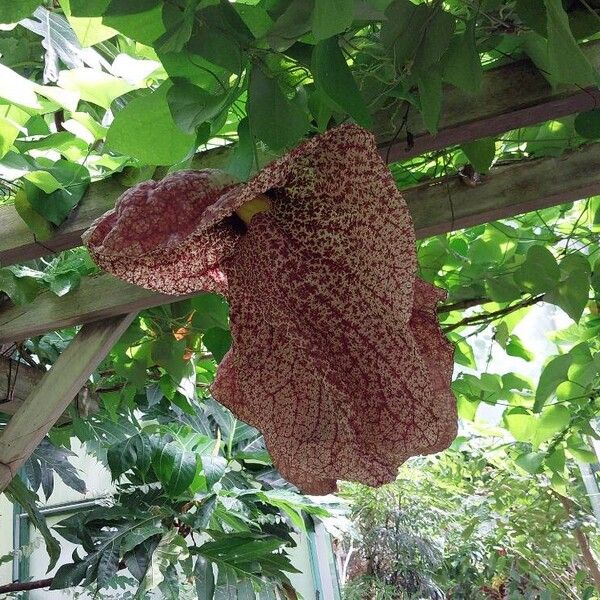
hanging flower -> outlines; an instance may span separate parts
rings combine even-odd
[[[248,184],[239,184],[227,175],[213,170],[175,172],[159,182],[145,182],[124,193],[115,209],[105,214],[86,232],[85,241],[100,267],[134,284],[168,294],[215,291],[228,297],[233,345],[221,363],[213,387],[213,396],[239,417],[262,432],[274,462],[281,474],[305,492],[319,494],[335,491],[337,479],[353,480],[376,486],[394,479],[399,465],[412,455],[432,453],[446,448],[456,436],[456,404],[450,386],[453,365],[452,348],[439,329],[434,307],[445,293],[417,277],[414,230],[409,212],[378,152],[372,135],[355,125],[344,125],[312,138],[262,170]]]

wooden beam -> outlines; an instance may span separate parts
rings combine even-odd
[[[495,168],[475,187],[467,186],[456,177],[449,180],[439,179],[403,191],[416,227],[417,237],[422,238],[522,214],[527,212],[578,200],[600,194],[600,144],[591,144],[559,156],[527,161],[521,161]]]
[[[405,110],[401,105],[377,115],[374,130],[380,145],[382,156],[390,161],[404,160],[427,151],[443,148],[574,113],[595,108],[600,102],[600,92],[596,89],[582,89],[570,86],[552,88],[529,60],[521,60],[487,71],[484,76],[481,92],[470,96],[453,87],[446,87],[444,94],[444,105],[438,134],[434,136],[427,133],[419,115],[413,111],[409,113],[406,128],[396,137]],[[93,221],[113,206],[116,199],[125,189],[115,177],[91,184],[83,199],[65,223],[59,227],[53,239],[39,243],[11,205],[0,206],[0,265],[9,265],[80,245],[80,237]],[[230,146],[211,150],[197,156],[193,168],[222,167],[228,159]],[[600,42],[592,42],[582,47],[594,67],[600,70]],[[407,129],[413,136],[415,144],[408,148],[405,140]]]
[[[126,313],[133,312],[183,299],[179,297],[160,294],[127,283],[107,274],[82,278],[80,287],[65,296],[59,297],[51,292],[44,292],[27,305],[12,306],[0,313],[0,340],[19,341],[54,330],[107,318]]]
[[[434,181],[403,191],[415,225],[417,237],[421,238],[520,214],[533,210],[576,200],[600,193],[600,144],[593,144],[561,156],[521,162],[493,169],[478,187],[467,187],[458,177]],[[26,306],[11,306],[0,312],[0,344],[17,341],[69,326],[173,302],[184,298],[158,294],[124,282],[108,274],[85,278],[78,289],[60,298],[49,291],[43,293]]]
[[[7,415],[14,415],[21,407],[28,396],[43,377],[46,370],[34,368],[22,362],[0,357],[0,413]],[[84,388],[73,398],[72,402],[79,417],[85,417],[98,410],[98,404],[97,397],[90,393]],[[56,423],[63,424],[71,421],[71,410],[69,406]]]
[[[10,420],[0,436],[0,493],[6,488],[18,470],[52,427],[87,380],[135,317],[135,312],[84,326],[59,357],[51,369],[47,371],[16,413]]]
[[[600,104],[600,89],[592,87],[583,89],[575,86],[562,86],[552,87],[530,60],[524,59],[488,70],[484,75],[480,92],[470,95],[448,85],[444,89],[442,112],[437,135],[431,135],[426,131],[421,116],[413,110],[409,113],[406,126],[399,136],[395,135],[402,121],[403,107],[397,107],[376,115],[375,131],[389,162],[398,161],[413,157],[428,151],[437,150],[542,122],[593,109]],[[600,70],[600,42],[592,42],[581,47],[596,70]],[[406,146],[406,131],[410,131],[413,137],[414,145]]]

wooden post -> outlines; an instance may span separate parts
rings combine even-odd
[[[83,327],[57,360],[53,367],[47,371],[9,422],[0,436],[0,493],[4,490],[22,465],[62,414],[68,405],[135,317],[137,313],[130,313],[125,315],[97,322]]]
[[[0,357],[0,413],[7,415],[14,415],[21,407],[29,395],[45,374],[45,370],[34,368],[24,363],[9,359]],[[75,397],[72,402],[78,417],[86,417],[99,409],[97,395],[88,393],[88,389],[84,387]],[[71,406],[58,419],[57,424],[64,424],[71,421]]]

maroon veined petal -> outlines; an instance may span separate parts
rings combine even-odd
[[[378,154],[372,136],[357,127],[347,125],[310,140],[288,156],[286,183],[275,189],[254,189],[271,195],[272,211],[256,216],[223,267],[228,279],[233,347],[212,388],[215,397],[246,421],[262,430],[274,462],[283,475],[305,492],[326,493],[335,489],[337,479],[357,480],[374,486],[394,479],[399,465],[410,456],[434,452],[448,446],[456,432],[456,407],[450,388],[452,369],[452,347],[442,336],[433,309],[444,293],[417,279],[414,234],[408,210]]]
[[[185,294],[200,290],[224,292],[226,288],[226,279],[219,266],[223,258],[232,252],[239,234],[232,226],[222,221],[207,223],[205,216],[206,210],[218,200],[226,190],[236,188],[236,181],[230,176],[219,171],[207,169],[202,171],[182,171],[171,174],[159,181],[146,181],[125,192],[118,200],[115,208],[98,219],[85,234],[83,238],[97,264],[107,271],[125,280],[149,289],[170,294]],[[236,208],[231,207],[229,214]]]

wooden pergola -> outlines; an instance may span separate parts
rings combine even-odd
[[[60,298],[47,291],[25,306],[6,306],[0,313],[0,346],[73,325],[84,325],[51,369],[42,376],[35,373],[23,378],[15,398],[0,406],[12,415],[0,438],[0,492],[5,489],[17,471],[78,394],[84,384],[140,310],[183,299],[135,287],[106,274],[84,278],[78,290]],[[600,144],[590,144],[559,157],[525,161],[495,168],[475,187],[466,186],[459,178],[441,178],[403,191],[413,218],[418,239],[600,194]],[[600,102],[600,90],[565,86],[553,89],[528,60],[524,60],[486,71],[480,94],[468,96],[454,88],[445,90],[445,106],[437,136],[427,135],[418,116],[409,118],[405,128],[414,135],[414,144],[407,148],[406,140],[398,141],[394,135],[401,125],[388,114],[377,115],[376,130],[382,155],[390,161],[399,161],[433,150],[440,149],[595,108]],[[9,265],[79,246],[82,234],[96,218],[112,207],[123,188],[114,177],[92,184],[79,205],[50,241],[39,244],[11,205],[0,207],[0,264]],[[193,168],[217,167],[226,161],[230,148],[223,147],[196,156]],[[593,42],[582,48],[595,69],[600,69],[600,42]],[[10,363],[0,360],[0,393],[9,386],[5,383],[10,372]]]

